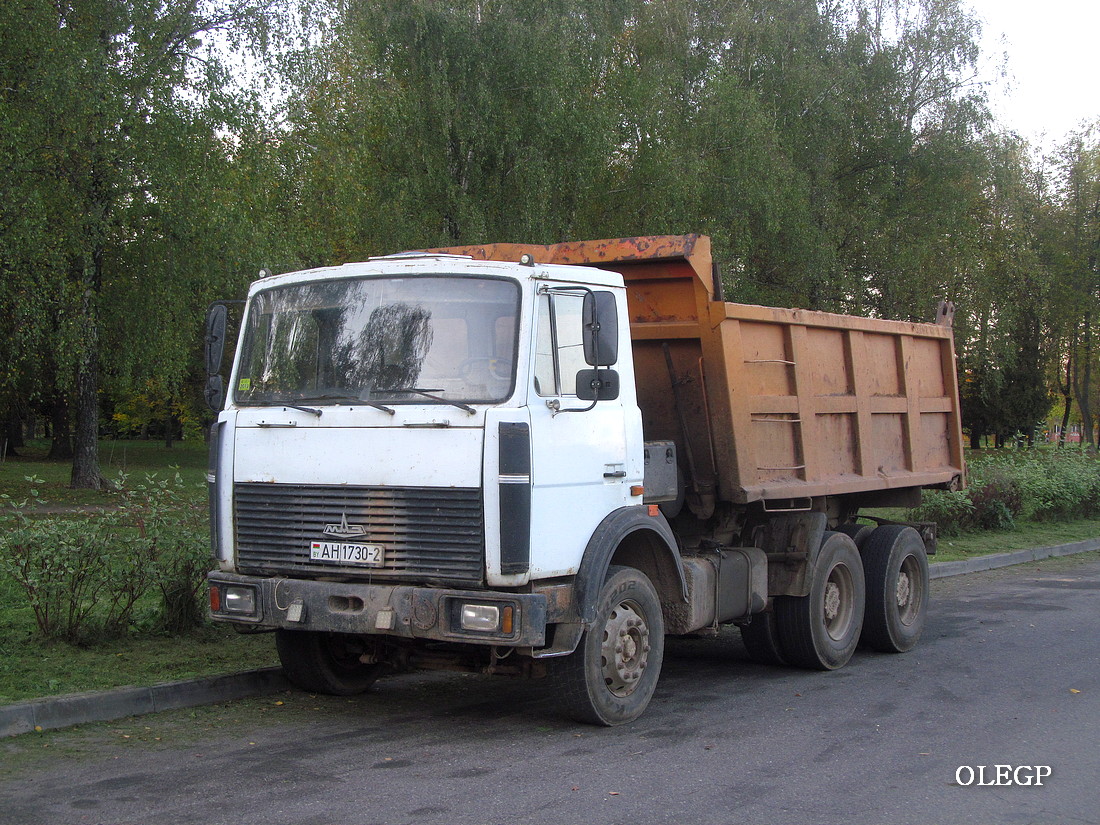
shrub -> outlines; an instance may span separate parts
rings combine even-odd
[[[1023,517],[1028,520],[1043,521],[1088,516],[1096,513],[1100,499],[1100,466],[1092,456],[1077,450],[1049,450],[1045,451],[1029,451],[1029,455],[1015,463],[1014,473],[1021,490],[1023,505]]]
[[[1010,529],[1014,527],[1016,518],[1023,510],[1023,498],[1018,483],[1009,475],[999,470],[987,480],[972,485],[968,493],[973,509],[969,516],[968,525],[981,529]]]
[[[6,573],[24,595],[33,612],[38,630],[45,638],[82,642],[126,632],[134,623],[137,607],[155,595],[154,628],[178,633],[202,623],[204,614],[197,598],[210,565],[206,513],[198,490],[189,490],[178,474],[168,480],[149,475],[132,489],[123,489],[120,506],[82,516],[80,520],[45,516],[37,488],[32,488],[30,498],[12,506],[13,527],[0,535],[0,572]]]
[[[971,458],[968,469],[968,490],[957,493],[928,491],[920,508],[910,511],[909,517],[914,520],[937,521],[943,535],[952,535],[966,529],[1010,529],[1019,521],[1050,521],[1059,519],[1088,517],[1100,513],[1100,464],[1094,456],[1080,450],[1064,449],[1030,449],[1019,451],[1000,451]]]
[[[967,527],[974,507],[965,491],[938,491],[932,490],[924,492],[921,507],[910,510],[908,516],[911,521],[928,521],[937,523],[939,536],[956,536]]]
[[[205,498],[196,490],[187,487],[177,472],[172,478],[162,479],[152,474],[125,496],[125,508],[133,514],[145,553],[151,561],[149,573],[160,599],[156,627],[173,634],[197,627],[205,618],[199,595],[211,564],[209,548],[208,516]]]
[[[27,511],[43,504],[36,489],[32,489],[31,498],[18,504],[14,512],[15,526],[0,537],[0,567],[22,591],[33,612],[39,632],[48,638],[79,642],[103,634],[115,634],[126,628],[146,585],[148,559],[119,526],[121,514],[113,512],[91,513],[82,519],[40,518]]]

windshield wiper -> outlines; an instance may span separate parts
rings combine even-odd
[[[412,393],[429,399],[442,404],[453,406],[466,412],[471,415],[476,414],[476,409],[464,403],[444,398],[432,393],[442,391],[434,389],[428,390],[420,388],[408,387],[403,387],[399,388],[387,388],[367,392],[402,393]]]
[[[283,402],[279,402],[278,406],[299,410],[320,417],[322,414],[322,410],[314,408],[302,406],[290,403]]]
[[[326,395],[313,396],[301,399],[309,401],[334,401],[365,405],[385,412],[392,416],[396,414],[395,410],[389,407],[379,403],[371,401],[367,398],[356,396],[337,394],[324,394]]]

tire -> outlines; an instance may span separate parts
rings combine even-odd
[[[865,543],[876,528],[874,525],[861,524],[853,522],[849,522],[837,526],[836,531],[843,533],[852,538],[858,548],[861,552]]]
[[[899,525],[886,525],[876,529],[862,550],[867,594],[862,643],[879,652],[899,653],[911,650],[919,641],[925,625],[929,588],[929,574],[926,548],[918,532],[912,528]]]
[[[792,665],[811,669],[831,670],[843,667],[851,658],[859,642],[865,607],[865,580],[862,562],[855,544],[849,536],[836,532],[825,532],[809,592],[805,597],[784,596],[776,599],[775,611],[783,656]]]
[[[663,659],[664,639],[664,622],[659,598],[650,580],[641,572],[630,567],[610,566],[598,597],[595,621],[583,636],[577,649],[570,656],[548,660],[551,693],[560,710],[577,721],[599,725],[610,726],[632,722],[643,713],[655,692]]]
[[[361,663],[360,657],[367,649],[358,637],[341,634],[279,629],[276,632],[276,647],[285,675],[296,686],[308,692],[345,696],[358,694],[367,690],[379,678],[383,665]]]
[[[740,626],[741,634],[744,645],[751,659],[759,664],[776,665],[786,665],[787,663],[782,653],[777,624],[774,612],[769,611],[752,615],[750,624]]]

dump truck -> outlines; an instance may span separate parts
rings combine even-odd
[[[210,436],[211,539],[217,563],[209,578],[210,615],[243,631],[272,631],[288,679],[307,691],[346,695],[366,690],[380,675],[412,668],[439,668],[522,676],[576,720],[605,725],[627,723],[641,715],[655,692],[667,635],[711,635],[736,624],[753,660],[822,671],[843,667],[859,645],[900,653],[916,645],[926,621],[934,525],[868,521],[861,510],[917,505],[925,488],[959,488],[964,468],[950,307],[942,306],[935,323],[913,323],[725,302],[707,236],[683,235],[532,245],[496,244],[412,252],[260,278],[249,290],[228,387],[220,376],[227,310],[215,304],[207,321],[208,397],[219,411]]]

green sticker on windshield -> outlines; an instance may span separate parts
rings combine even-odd
[[[248,378],[243,378],[239,380],[238,389],[240,391],[246,391],[250,390],[251,384],[251,380]]]

